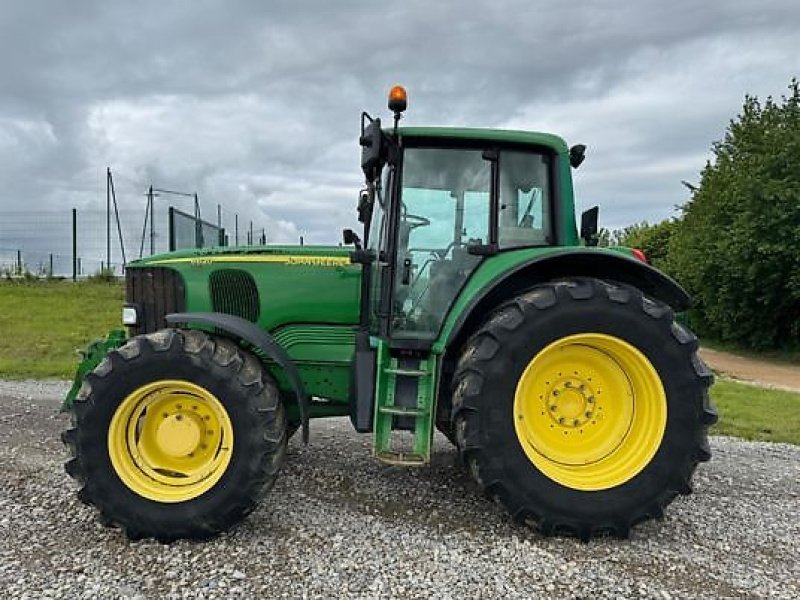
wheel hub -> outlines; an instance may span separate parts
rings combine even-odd
[[[195,452],[200,444],[202,436],[200,426],[195,417],[178,413],[166,417],[158,424],[156,434],[156,442],[159,450],[172,457],[180,457],[189,456]]]
[[[591,388],[584,382],[576,378],[570,378],[558,382],[552,386],[547,394],[545,404],[552,420],[557,426],[572,428],[585,426],[589,422],[594,413],[594,394]]]

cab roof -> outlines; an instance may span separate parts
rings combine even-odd
[[[547,133],[513,130],[474,128],[424,127],[399,127],[398,131],[399,137],[424,138],[433,138],[506,142],[550,147],[558,153],[567,153],[569,149],[565,141],[558,136]],[[392,135],[392,130],[384,130],[388,134]]]

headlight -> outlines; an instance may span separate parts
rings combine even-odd
[[[122,312],[122,321],[124,325],[129,326],[133,326],[137,325],[138,321],[138,317],[137,310],[135,306],[128,305],[123,307]]]

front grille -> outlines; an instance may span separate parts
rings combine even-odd
[[[254,322],[258,320],[260,313],[260,302],[258,290],[254,278],[248,272],[236,269],[221,269],[211,273],[209,283],[212,305],[215,312],[233,315]]]
[[[173,269],[161,267],[148,267],[146,268],[131,268],[126,271],[126,303],[133,304],[137,306],[138,320],[137,325],[130,328],[131,335],[136,335],[153,332],[166,327],[165,315],[178,312],[184,312],[186,308],[185,286],[181,275]]]

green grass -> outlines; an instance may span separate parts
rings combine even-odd
[[[0,286],[0,377],[72,377],[78,360],[75,350],[84,348],[89,341],[105,335],[109,329],[121,326],[121,309],[125,289],[121,283],[52,281],[14,282],[1,281]]]
[[[711,396],[717,407],[720,421],[709,432],[715,435],[727,435],[754,440],[800,444],[800,394],[796,393],[761,388],[718,378],[716,383],[711,390]]]

